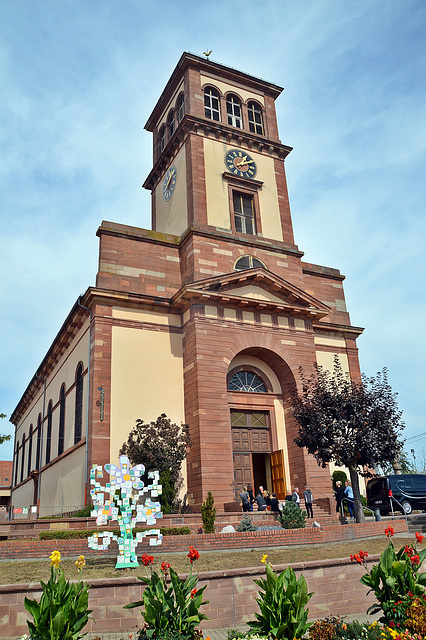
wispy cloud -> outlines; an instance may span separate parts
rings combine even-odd
[[[267,0],[261,4],[252,0],[238,6],[238,16],[228,1],[203,2],[94,1],[5,0],[0,25],[0,84],[4,88],[0,110],[0,208],[2,235],[0,410],[10,414],[77,296],[94,282],[97,263],[96,229],[103,218],[143,227],[150,226],[150,196],[140,187],[152,164],[152,140],[142,128],[183,49],[200,53],[209,47],[215,60],[286,86],[276,106],[282,142],[295,147],[286,163],[296,238],[308,261],[340,268],[348,277],[345,286],[352,322],[367,327],[359,341],[361,366],[370,374],[388,364],[393,387],[399,392],[410,435],[424,430],[423,413],[425,342],[423,336],[425,262],[423,256],[426,146],[425,53],[426,4],[421,0],[346,3],[324,0],[315,3]],[[11,457],[12,448],[4,444],[0,457]]]

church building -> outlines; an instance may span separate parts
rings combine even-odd
[[[335,353],[354,380],[360,377],[356,339],[363,330],[351,325],[343,290],[344,276],[336,269],[306,262],[294,240],[284,164],[291,148],[279,140],[275,103],[283,88],[193,54],[183,53],[144,127],[153,135],[153,166],[143,186],[152,192],[152,231],[105,220],[99,227],[99,268],[95,283],[75,303],[10,418],[16,427],[12,484],[12,504],[17,507],[39,504],[44,516],[61,508],[83,505],[90,500],[90,467],[118,461],[118,452],[138,418],[150,422],[164,412],[173,422],[189,424],[192,445],[182,471],[190,502],[197,510],[211,489],[218,510],[231,509],[243,484],[262,485],[282,498],[295,486],[310,485],[317,501],[327,506],[332,495],[330,469],[320,469],[313,457],[293,443],[298,431],[292,412],[288,386],[300,383],[299,367],[310,373],[315,362],[331,369]]]

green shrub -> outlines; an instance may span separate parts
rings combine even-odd
[[[344,471],[340,470],[335,470],[332,475],[332,485],[333,491],[337,490],[336,482],[339,481],[341,482],[343,487],[345,487],[345,483],[347,479],[347,475]]]
[[[215,528],[216,508],[214,508],[214,499],[212,495],[211,491],[209,491],[206,501],[202,504],[201,509],[201,513],[204,533],[215,533]]]
[[[98,529],[84,530],[67,530],[43,531],[39,533],[39,539],[42,540],[65,539],[84,539],[96,533],[99,533],[99,527]],[[192,530],[188,527],[181,526],[183,527],[166,527],[160,528],[160,531],[163,536],[174,535],[190,535]],[[117,530],[111,529],[102,529],[102,531],[112,531],[117,532]],[[135,532],[146,530],[142,528],[135,528]]]
[[[242,518],[241,522],[236,526],[236,531],[240,532],[249,531],[257,531],[257,527],[254,525],[252,520],[249,515],[245,513]]]
[[[278,517],[279,523],[280,521],[282,527],[286,529],[297,528],[305,528],[306,524],[306,511],[297,506],[296,502],[290,501],[286,501],[284,509]]]

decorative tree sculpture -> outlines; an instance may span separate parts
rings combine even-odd
[[[153,502],[151,498],[155,498],[162,493],[162,487],[158,484],[159,476],[158,471],[149,472],[148,477],[154,482],[146,487],[140,477],[146,472],[143,463],[131,468],[127,456],[123,455],[119,457],[120,467],[112,464],[106,464],[104,468],[110,476],[110,482],[103,487],[98,480],[103,477],[103,471],[101,466],[93,465],[90,474],[90,483],[93,487],[90,492],[94,506],[91,515],[96,517],[97,526],[105,525],[116,519],[121,530],[119,536],[108,530],[88,538],[88,546],[95,550],[106,550],[113,539],[118,543],[119,551],[117,558],[116,568],[129,568],[139,566],[136,555],[136,546],[143,538],[149,537],[149,545],[159,545],[162,541],[162,536],[159,529],[151,529],[141,532],[137,532],[133,538],[133,531],[137,522],[144,522],[148,525],[156,524],[156,518],[162,518],[160,502]],[[143,494],[148,494],[143,502],[139,501]],[[106,500],[104,495],[109,493],[110,499]]]

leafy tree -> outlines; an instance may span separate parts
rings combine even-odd
[[[359,474],[364,475],[361,469],[365,467],[373,468],[384,462],[391,462],[399,456],[403,446],[400,433],[405,426],[401,419],[402,413],[397,407],[396,398],[388,382],[386,369],[370,378],[362,374],[362,383],[353,382],[343,371],[337,355],[334,360],[334,372],[330,372],[319,365],[315,365],[315,373],[308,378],[301,368],[302,391],[298,392],[295,386],[291,389],[294,416],[299,424],[299,434],[295,441],[299,447],[304,447],[316,458],[319,465],[325,467],[327,463],[332,462],[348,468],[354,495],[355,509],[357,522],[365,521],[359,487]]]
[[[187,455],[191,442],[189,434],[189,426],[185,424],[180,427],[174,423],[163,413],[154,422],[146,423],[138,418],[135,426],[130,433],[127,441],[122,445],[119,454],[127,456],[133,465],[140,464],[145,465],[145,476],[150,471],[159,470],[161,480],[166,484],[165,490],[160,499],[164,513],[169,513],[174,509],[176,496],[182,483],[181,472],[181,466]]]
[[[417,473],[416,469],[413,463],[409,460],[409,455],[406,451],[402,451],[398,457],[397,461],[401,466],[401,470],[402,474],[410,474]],[[381,462],[376,469],[380,474],[385,475],[390,475],[395,473],[393,466],[393,462]]]
[[[2,444],[6,441],[8,441],[11,439],[11,435],[0,435],[0,444]],[[3,419],[7,417],[6,414],[0,413],[0,418]]]

